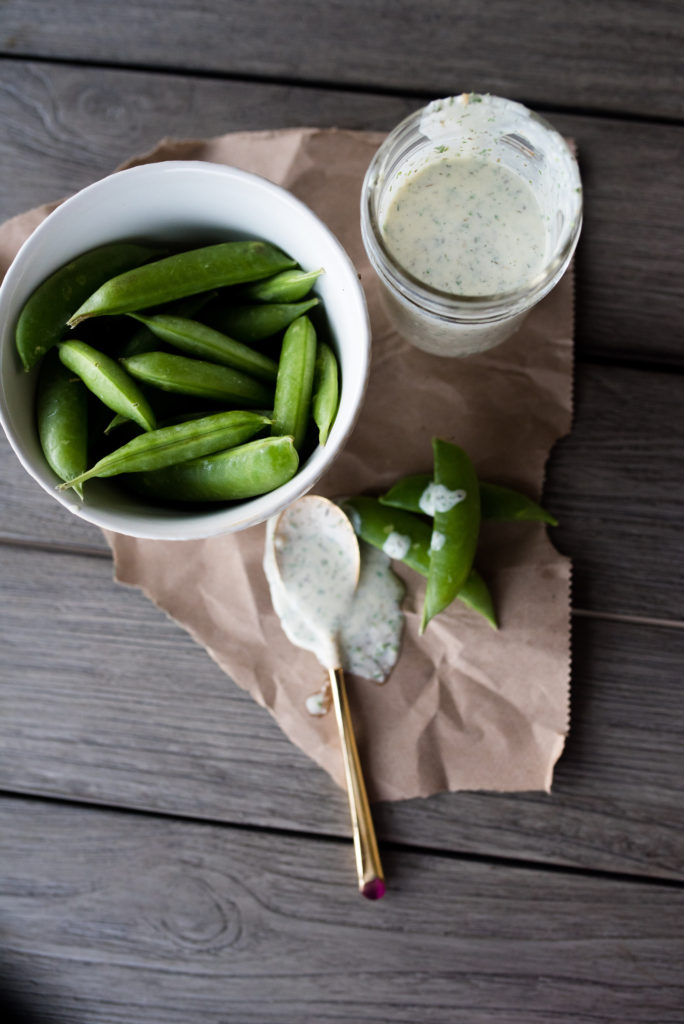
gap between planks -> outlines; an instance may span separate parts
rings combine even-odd
[[[234,822],[136,807],[48,795],[29,791],[0,789],[0,800],[32,802],[84,811],[103,812],[130,817],[153,819],[211,828],[278,837],[336,846],[348,846],[352,841],[351,834],[347,839],[338,835],[272,826]],[[647,885],[657,888],[684,890],[684,879],[645,875],[633,872],[559,864],[516,857],[446,849],[427,845],[412,845],[392,840],[379,842],[381,856],[385,853],[428,856],[447,861],[457,861],[529,872],[544,872],[552,874]]]
[[[94,557],[100,559],[111,560],[111,551],[107,548],[99,548],[92,546],[40,542],[0,535],[0,546],[22,548],[34,551],[39,551],[49,554],[62,555],[66,554],[81,557]],[[626,624],[677,629],[684,629],[684,621],[676,619],[669,619],[592,610],[572,607],[571,612],[572,617],[614,622]]]
[[[342,82],[330,79],[307,79],[279,74],[274,76],[245,72],[224,72],[166,65],[151,65],[140,62],[95,61],[77,57],[62,58],[34,53],[0,52],[0,61],[25,62],[117,72],[173,76],[181,78],[200,79],[249,85],[277,86],[322,91],[410,100],[421,103],[436,99],[435,90],[414,90],[365,82]],[[515,98],[522,104],[543,114],[588,117],[641,124],[684,127],[684,119],[672,116],[652,114],[648,115],[581,105],[551,104],[522,96]]]

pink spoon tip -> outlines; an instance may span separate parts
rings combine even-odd
[[[376,878],[366,883],[361,889],[361,893],[366,899],[375,900],[382,898],[386,891],[386,886],[384,880],[379,878]]]

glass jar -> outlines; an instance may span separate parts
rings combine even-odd
[[[406,118],[392,131],[376,153],[366,173],[361,196],[361,230],[368,257],[381,282],[383,298],[388,315],[399,333],[417,347],[441,356],[463,356],[492,348],[516,331],[531,308],[550,291],[566,271],[578,241],[582,220],[582,187],[576,159],[563,137],[544,120],[518,103],[499,97],[471,93],[435,101]],[[465,172],[464,161],[475,185],[491,173],[507,183],[515,180],[520,189],[532,192],[537,243],[535,260],[522,261],[530,268],[502,289],[485,295],[491,276],[486,266],[491,254],[482,248],[482,276],[475,287],[444,290],[403,266],[388,244],[388,213],[393,205],[398,220],[397,197],[401,190],[402,207],[408,190],[428,168],[444,177],[447,171]],[[452,229],[456,218],[467,220],[448,192],[436,208],[442,225]],[[508,246],[507,258],[526,257],[524,240]],[[469,254],[477,257],[477,234],[470,233]],[[500,208],[508,202],[507,194],[496,197]],[[426,232],[420,227],[420,243],[425,242]],[[494,234],[499,229],[492,218]]]

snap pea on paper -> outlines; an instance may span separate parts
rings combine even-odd
[[[25,369],[30,370],[49,349],[60,339],[72,314],[91,293],[111,277],[148,261],[158,255],[160,251],[144,246],[126,243],[115,243],[96,248],[80,255],[58,270],[39,285],[22,308],[18,319],[15,338],[16,346]]]
[[[189,355],[208,360],[243,371],[259,379],[275,382],[279,365],[272,359],[242,343],[200,322],[183,317],[164,314],[146,316],[132,312],[129,315],[143,324],[159,339]]]
[[[256,302],[285,303],[296,302],[304,298],[309,292],[322,272],[322,268],[314,271],[306,271],[296,268],[280,272],[272,277],[245,287],[241,294],[241,298]]]
[[[332,425],[336,415],[339,402],[339,377],[337,360],[331,348],[326,343],[319,341],[317,346],[313,386],[312,411],[313,419],[319,429],[319,444],[325,445]]]
[[[79,376],[88,389],[105,405],[113,411],[132,420],[146,431],[154,429],[156,423],[154,414],[145,396],[136,383],[122,367],[119,363],[85,343],[77,340],[59,343],[59,358],[66,367]]]
[[[271,421],[266,416],[244,410],[235,410],[211,415],[170,426],[158,428],[138,436],[102,458],[95,465],[61,485],[59,489],[79,485],[94,477],[109,477],[123,473],[152,471],[224,450],[246,442]]]
[[[316,333],[309,317],[303,316],[293,322],[285,333],[282,344],[274,399],[272,435],[292,435],[295,447],[298,451],[303,444],[309,422],[317,345]]]
[[[539,504],[516,490],[481,481],[479,484],[482,519],[498,521],[526,521],[543,522],[556,527],[559,522]],[[411,474],[401,479],[384,495],[379,498],[381,503],[389,506],[432,515],[431,501],[433,478],[430,473]]]
[[[207,502],[245,499],[269,492],[285,483],[294,476],[298,467],[298,456],[291,437],[270,437],[249,442],[222,452],[153,471],[132,474],[125,480],[136,492],[148,498],[168,500],[175,502]]]
[[[284,330],[295,320],[320,303],[316,297],[301,303],[278,303],[247,305],[226,305],[218,302],[210,309],[206,310],[206,319],[212,326],[238,340],[247,343],[259,342]]]
[[[432,528],[426,519],[406,510],[388,507],[375,498],[364,496],[344,499],[342,507],[349,517],[356,532],[361,539],[382,550],[391,557],[396,558],[426,578],[429,571]],[[493,601],[488,587],[477,570],[472,568],[467,580],[456,597],[468,607],[483,616],[494,629],[498,627]]]
[[[211,362],[163,352],[149,352],[122,359],[121,363],[131,375],[140,381],[165,391],[235,403],[249,407],[270,407],[273,399],[273,391],[263,383],[241,372],[225,366],[219,366]]]
[[[41,365],[37,388],[36,405],[37,427],[42,448],[49,465],[62,481],[69,480],[84,471],[87,464],[87,390],[81,380],[62,365],[56,351],[51,351]],[[82,487],[76,482],[70,486],[82,497]]]
[[[457,446],[435,438],[433,444],[434,483],[450,500],[436,504],[433,520],[433,529],[430,547],[430,560],[420,632],[424,631],[431,619],[450,604],[462,588],[470,573],[477,545],[480,523],[480,501],[478,480],[473,466],[467,454]]]
[[[68,320],[69,326],[74,326],[84,319],[94,316],[120,314],[138,311],[219,287],[256,280],[270,276],[279,271],[295,265],[295,261],[271,244],[260,241],[234,241],[180,252],[110,278],[88,297]]]

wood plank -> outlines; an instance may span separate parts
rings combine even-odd
[[[550,458],[545,501],[559,518],[562,526],[550,532],[555,545],[574,560],[574,607],[605,613],[684,620],[684,591],[680,569],[684,561],[684,540],[680,519],[681,483],[684,478],[684,424],[680,412],[684,398],[684,376],[581,364],[576,368],[576,420],[571,435],[559,443]],[[21,543],[46,543],[106,552],[100,531],[65,511],[25,473],[3,435],[0,439],[0,538]]]
[[[191,8],[180,0],[150,0],[113,5],[99,4],[96,19],[87,0],[61,0],[58,17],[46,19],[40,0],[5,0],[0,35],[0,52],[11,55],[40,56],[110,64],[133,65],[310,82],[333,82],[366,89],[377,88],[443,96],[455,88],[497,93],[544,104],[674,117],[682,117],[682,21],[680,5],[669,0],[655,0],[646,6],[635,0],[612,0],[599,6],[589,0],[579,0],[570,7],[561,0],[548,0],[542,11],[534,0],[519,0],[514,9],[504,0],[493,0],[484,8],[474,0],[434,0],[420,5],[404,0],[394,0],[390,14],[383,0],[348,0],[343,4],[323,4],[302,0],[285,5],[275,0],[253,0],[249,3],[208,0]]]
[[[0,903],[4,952],[16,971],[16,988],[48,1019],[107,1024],[165,1021],[169,1024],[330,1021],[470,1024],[681,1022],[684,893],[670,887],[480,863],[394,849],[385,855],[390,891],[380,904],[368,904],[356,894],[349,846],[312,840],[15,800],[0,803],[0,851],[4,874]]]
[[[7,128],[0,141],[0,154],[5,172],[0,183],[0,220],[64,196],[111,172],[121,161],[152,148],[161,137],[198,138],[234,131],[307,125],[361,129],[387,130],[419,105],[414,100],[360,93],[219,81],[200,78],[0,61],[0,117]],[[679,226],[684,218],[684,192],[680,174],[684,153],[684,128],[553,114],[551,118],[560,131],[577,139],[586,193],[586,217],[577,257],[577,346],[580,353],[665,360],[681,364],[681,281],[684,276],[684,242]]]
[[[272,719],[224,675],[199,646],[136,591],[113,586],[105,559],[0,547],[0,709],[0,789],[296,831],[346,836],[349,828],[346,801],[327,776],[287,741]],[[408,845],[526,859],[668,878],[684,878],[683,724],[679,713],[684,631],[580,619],[574,624],[572,730],[565,754],[557,767],[553,796],[462,793],[378,806],[376,816],[380,837]]]

